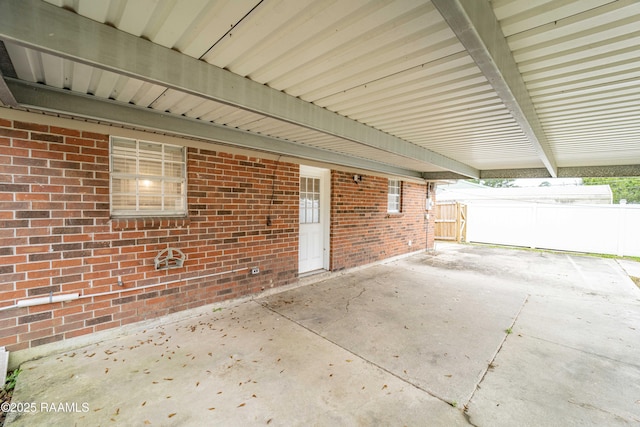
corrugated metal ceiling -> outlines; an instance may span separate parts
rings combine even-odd
[[[192,0],[185,2],[159,0],[46,0],[52,4],[226,70],[374,128],[479,170],[545,168],[539,154],[490,82],[460,42],[454,31],[431,2],[422,0],[373,1],[289,0]],[[639,82],[640,1],[494,0],[490,3],[526,86],[558,167],[640,164],[640,121]],[[446,167],[371,147],[336,135],[202,97],[70,59],[5,41],[6,48],[18,79],[191,118],[421,172],[435,172]]]
[[[640,161],[640,48],[640,2],[633,0],[611,1],[599,0],[561,1],[493,0],[493,7],[520,70],[559,165],[576,166],[630,164]]]

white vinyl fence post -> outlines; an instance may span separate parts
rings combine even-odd
[[[618,209],[617,216],[618,217],[617,224],[617,233],[616,237],[617,241],[617,256],[624,257],[624,247],[626,227],[626,217],[627,209],[625,204],[620,204]]]
[[[530,236],[529,240],[529,244],[530,248],[535,249],[537,246],[537,237],[538,215],[538,203],[534,202],[532,207],[530,211],[531,219],[531,223],[529,236]]]

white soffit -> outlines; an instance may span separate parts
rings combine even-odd
[[[417,0],[374,1],[366,0],[194,0],[179,2],[148,0],[45,0],[51,4],[205,62],[373,128],[385,134],[442,156],[446,160],[440,165],[359,143],[325,132],[174,89],[156,82],[121,74],[8,42],[4,42],[18,79],[142,107],[361,158],[423,172],[442,171],[447,158],[467,171],[503,169],[545,169],[544,163],[518,122],[431,1]],[[640,2],[633,0],[494,0],[489,3],[524,82],[556,165],[563,167],[640,164],[640,87],[639,82]]]
[[[184,51],[196,58],[209,58],[219,45],[222,51],[227,38],[234,42],[235,63],[241,63],[245,37],[237,37],[244,34],[251,38],[259,37],[270,38],[263,33],[265,24],[269,32],[280,33],[289,31],[277,28],[277,22],[258,21],[259,30],[248,17],[259,16],[261,10],[265,8],[284,17],[292,25],[300,25],[298,13],[302,13],[306,20],[315,19],[318,6],[309,9],[285,8],[277,2],[262,2],[257,9],[254,4],[247,4],[244,15],[239,13],[238,21],[225,32],[218,33],[204,45],[199,38],[212,36],[211,24],[202,19],[203,15],[215,14],[219,4],[215,2],[199,2],[187,3],[191,7],[202,7],[196,14],[181,9],[180,13],[167,9],[167,3],[149,4],[153,11],[146,14],[150,18],[140,19],[139,24],[144,28],[133,28],[134,24],[125,18],[129,4],[116,1],[98,5],[92,1],[53,2],[56,6],[74,10],[78,13],[148,39],[154,43],[176,50],[178,42]],[[161,85],[146,85],[140,80],[89,66],[15,45],[10,47],[10,56],[22,62],[15,67],[19,79],[70,89],[85,88],[89,94],[144,106],[143,101],[151,108],[176,114],[186,110],[184,116],[191,117],[189,111],[197,108],[200,115],[217,124],[218,111],[206,111],[206,107],[215,105],[177,91],[165,90],[154,98],[140,94],[139,89],[150,95],[157,94]],[[413,164],[422,164],[416,171],[426,172],[440,169],[444,166],[468,175],[477,175],[477,170],[467,165],[379,130],[363,132],[358,129],[374,128],[350,125],[342,139],[346,149],[355,155],[383,163],[398,160],[397,166],[403,165],[409,157]],[[388,11],[387,7],[368,2],[353,2],[359,4],[359,14],[363,7],[376,15],[376,19],[364,25],[369,33],[374,30]],[[225,114],[233,114],[234,123],[249,122],[259,120],[254,113],[241,109],[230,111],[236,107],[226,107]],[[329,11],[331,16],[338,16],[345,10],[334,2],[316,2]],[[286,48],[291,48],[297,41],[288,36],[278,41],[287,41]],[[367,132],[379,138],[381,143],[363,137]],[[349,132],[353,135],[362,135],[357,143],[350,139]],[[286,63],[286,69],[297,68],[298,63]],[[83,81],[84,85],[73,85],[76,79]],[[355,14],[350,19],[359,20],[361,15]],[[133,93],[138,95],[135,99],[127,100]],[[403,0],[394,5],[406,6]],[[320,20],[324,26],[334,24]],[[248,94],[249,98],[257,99],[255,95]],[[408,12],[403,9],[404,20]],[[217,67],[222,68],[222,64],[214,63]],[[44,62],[52,66],[41,66]],[[195,45],[201,46],[199,52]],[[228,117],[223,115],[223,122]]]
[[[636,0],[591,0],[569,1],[493,0],[492,4],[523,77],[559,166],[576,166],[636,164],[640,161],[640,3]]]

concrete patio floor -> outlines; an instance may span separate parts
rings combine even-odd
[[[640,292],[616,260],[473,245],[438,244],[437,250],[329,277],[325,280],[275,294],[201,310],[199,314],[166,324],[131,325],[127,335],[24,363],[12,401],[36,410],[9,414],[5,426],[64,425],[364,425],[473,425],[480,426],[561,425],[639,425],[640,415]]]

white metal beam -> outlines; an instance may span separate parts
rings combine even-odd
[[[39,0],[2,0],[0,4],[0,39],[51,54],[206,98],[336,136],[386,152],[414,159],[467,176],[476,178],[480,175],[477,169],[376,129],[274,89],[193,58]]]
[[[526,135],[552,178],[557,176],[557,166],[552,152],[522,77],[496,17],[488,0],[432,0],[433,3],[496,91]]]
[[[420,172],[317,148],[239,130],[195,119],[164,113],[151,109],[75,93],[15,79],[6,78],[8,87],[15,96],[19,104],[24,107],[66,114],[78,117],[131,126],[141,129],[218,142],[239,147],[343,166],[416,179],[423,177]]]

